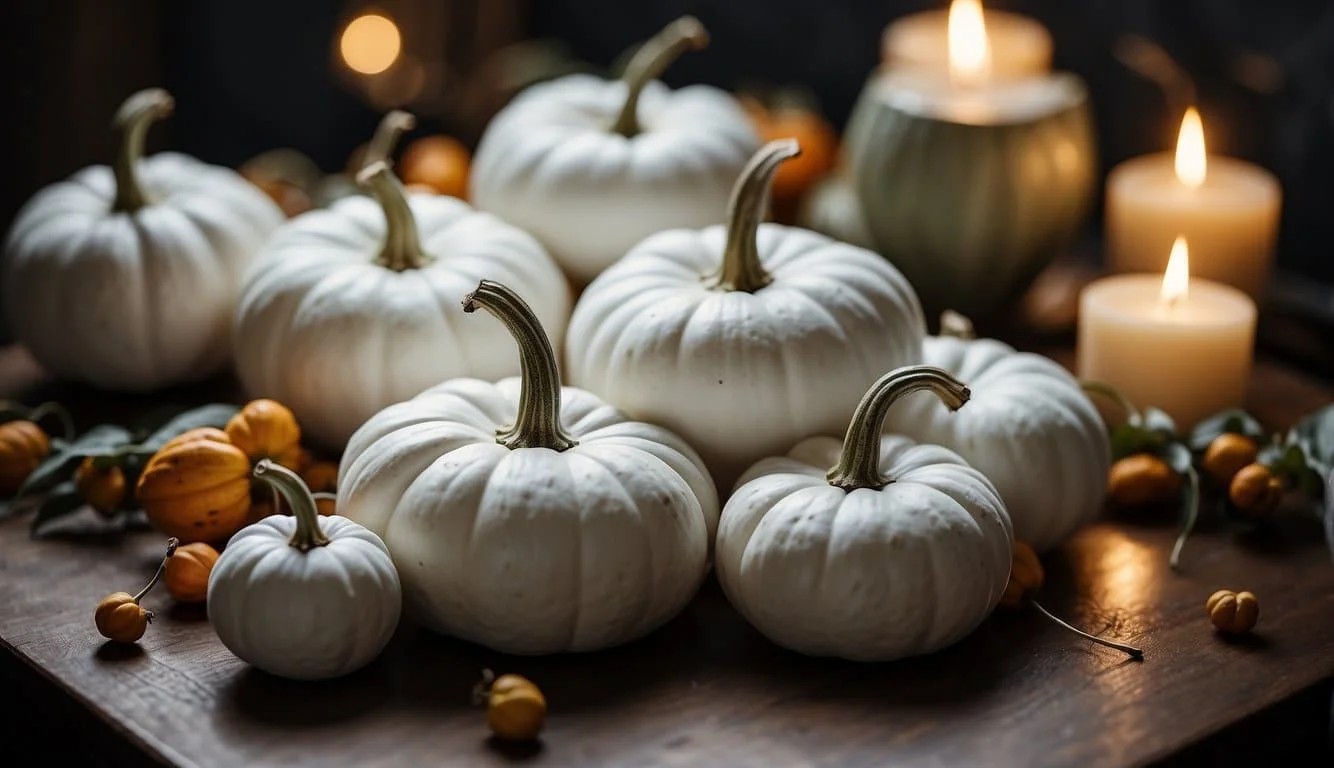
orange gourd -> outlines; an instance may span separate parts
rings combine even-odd
[[[145,609],[139,604],[143,597],[156,585],[163,575],[167,564],[178,548],[179,542],[174,537],[167,541],[167,551],[152,579],[137,593],[133,595],[126,592],[117,592],[106,596],[99,603],[95,611],[94,619],[96,628],[101,635],[113,641],[127,644],[137,642],[143,635],[154,617],[154,613]]]
[[[224,541],[245,524],[251,504],[251,463],[244,452],[230,441],[227,433],[214,428],[198,428],[184,433],[170,441],[149,460],[138,481],[135,494],[155,526],[185,542]]]
[[[522,742],[536,739],[543,727],[547,711],[547,705],[543,693],[531,680],[516,674],[504,674],[497,679],[489,669],[483,671],[483,678],[474,688],[474,701],[486,704],[488,728],[499,738],[508,741]]]
[[[252,462],[268,459],[292,469],[297,469],[300,463],[301,449],[299,444],[301,433],[295,417],[287,407],[271,399],[258,399],[248,403],[230,419],[225,428],[228,439]]]
[[[313,460],[305,463],[299,474],[313,494],[336,493],[339,467],[337,463],[326,461]],[[316,497],[316,503],[319,514],[326,516],[334,514],[335,510],[335,503],[332,499]]]
[[[96,511],[104,515],[110,515],[124,500],[126,489],[126,478],[122,467],[113,465],[100,468],[95,457],[85,457],[75,472],[75,484],[81,498]]]
[[[456,139],[443,135],[431,135],[413,141],[404,152],[398,165],[403,183],[409,186],[421,186],[440,194],[467,200],[467,187],[470,169],[470,155],[466,147]]]
[[[0,424],[0,496],[12,495],[50,452],[50,442],[48,436],[36,423],[26,420],[15,420]]]
[[[167,560],[164,572],[164,581],[168,592],[177,601],[187,603],[199,603],[206,601],[209,578],[213,567],[219,557],[219,552],[207,543],[195,542],[179,546]]]
[[[839,141],[837,132],[820,114],[810,109],[795,105],[778,105],[770,109],[756,99],[748,97],[741,99],[762,142],[791,138],[797,139],[802,153],[780,165],[773,176],[771,196],[774,219],[781,223],[792,223],[804,197],[819,181],[833,169],[837,159]]]

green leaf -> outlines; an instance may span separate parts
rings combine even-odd
[[[1192,454],[1185,444],[1178,442],[1170,442],[1161,446],[1157,453],[1160,458],[1179,474],[1185,475],[1192,469]]]
[[[1147,429],[1140,425],[1127,422],[1115,427],[1110,434],[1110,442],[1113,460],[1118,460],[1137,453],[1152,453],[1157,454],[1163,446],[1169,442],[1169,438],[1160,433]]]
[[[1161,434],[1169,438],[1176,436],[1176,426],[1174,420],[1162,410],[1152,407],[1144,408],[1141,425],[1144,429]]]
[[[180,413],[158,428],[139,444],[147,453],[155,452],[171,439],[189,430],[202,427],[223,427],[239,411],[239,407],[232,404],[216,403],[203,406]]]
[[[44,533],[44,529],[55,521],[72,514],[84,506],[84,502],[72,481],[65,481],[53,489],[39,507],[31,528],[31,535],[38,538]]]
[[[67,447],[65,450],[49,455],[25,480],[17,491],[14,498],[19,499],[48,490],[70,475],[81,459],[79,455],[71,452]]]
[[[109,455],[132,442],[132,434],[125,428],[117,425],[103,424],[94,427],[81,435],[69,444],[67,451],[82,457]]]
[[[1296,425],[1290,436],[1302,445],[1309,458],[1319,463],[1328,470],[1334,466],[1334,404],[1330,404],[1306,417]]]
[[[130,442],[130,433],[122,427],[114,425],[98,425],[66,445],[47,457],[28,477],[17,491],[15,498],[21,498],[50,489],[73,472],[78,463],[86,456],[104,456],[114,454],[117,450]]]
[[[1220,435],[1229,433],[1243,435],[1261,443],[1265,437],[1265,431],[1258,421],[1240,409],[1231,409],[1214,415],[1202,421],[1192,430],[1189,440],[1190,448],[1195,451],[1203,451]]]

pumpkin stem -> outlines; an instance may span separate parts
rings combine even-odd
[[[253,476],[282,495],[292,509],[297,525],[288,543],[303,553],[328,544],[329,540],[321,527],[317,506],[308,487],[298,474],[268,459],[263,459],[255,465]]]
[[[145,195],[138,179],[136,166],[143,153],[145,137],[152,123],[171,114],[174,107],[174,99],[164,90],[157,87],[136,92],[125,100],[117,111],[113,119],[112,127],[118,141],[117,154],[112,166],[116,185],[113,211],[133,213],[149,202]]]
[[[1179,570],[1179,560],[1186,541],[1193,531],[1198,518],[1199,510],[1199,476],[1194,466],[1187,466],[1186,471],[1189,482],[1189,488],[1187,500],[1186,518],[1175,542],[1169,558],[1169,566],[1174,571]]]
[[[463,299],[463,311],[470,313],[481,307],[493,314],[505,324],[519,347],[521,367],[521,389],[515,424],[497,431],[497,442],[511,449],[540,447],[563,452],[578,443],[565,432],[560,422],[561,404],[561,385],[555,355],[550,342],[537,317],[527,303],[508,286],[488,280],[482,280],[475,291]]]
[[[638,101],[643,88],[647,83],[656,78],[686,50],[701,50],[707,46],[709,39],[707,31],[695,17],[687,15],[676,19],[647,41],[634,53],[621,78],[627,87],[626,99],[612,127],[612,131],[628,138],[636,135],[641,131],[637,111]]]
[[[392,166],[392,154],[402,134],[415,128],[416,123],[414,115],[401,110],[393,110],[384,115],[368,145],[362,161],[363,170],[379,161]]]
[[[940,323],[940,336],[950,337],[965,340],[972,340],[976,338],[976,333],[971,320],[967,317],[955,311],[946,309],[942,312]]]
[[[1100,645],[1120,651],[1126,654],[1131,658],[1137,660],[1142,660],[1144,656],[1144,650],[1132,646],[1104,639],[1085,632],[1073,626],[1052,614],[1035,600],[1030,598],[1028,602],[1044,616],[1059,626],[1085,639]]]
[[[919,390],[930,390],[940,398],[951,411],[956,410],[964,405],[970,397],[970,391],[964,384],[939,368],[919,365],[901,367],[884,375],[871,386],[856,408],[847,431],[837,465],[828,471],[827,478],[831,485],[850,491],[861,488],[880,489],[894,481],[880,474],[880,440],[884,420],[890,405],[903,396]]]
[[[727,238],[715,286],[723,290],[754,292],[766,286],[772,280],[761,263],[757,241],[758,228],[767,208],[773,174],[782,162],[801,154],[797,140],[788,138],[769,142],[752,156],[733,187],[727,215]]]
[[[157,570],[149,582],[137,593],[132,597],[132,601],[136,604],[158,583],[164,572],[167,562],[175,552],[179,544],[179,540],[175,537],[168,538],[166,553],[161,561]]]
[[[420,245],[418,230],[404,190],[386,162],[381,160],[367,165],[357,175],[358,184],[369,190],[382,207],[386,219],[385,240],[381,251],[374,263],[398,272],[420,268],[430,260]]]
[[[1128,423],[1133,424],[1139,424],[1142,420],[1142,414],[1126,396],[1114,387],[1102,382],[1080,380],[1079,385],[1086,395],[1096,395],[1104,397],[1114,402],[1123,413]]]

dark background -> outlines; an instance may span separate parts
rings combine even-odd
[[[374,7],[392,16],[404,30],[405,50],[420,58],[428,86],[407,105],[423,119],[419,132],[444,130],[472,144],[506,96],[495,53],[525,38],[551,41],[542,51],[563,56],[558,66],[608,68],[626,49],[681,13],[695,13],[709,27],[713,42],[706,51],[684,56],[665,78],[673,84],[703,81],[728,88],[790,84],[808,88],[840,127],[878,58],[881,32],[888,22],[908,12],[945,6],[944,0],[388,0],[380,2],[197,0],[190,2],[55,0],[15,4],[0,32],[11,139],[0,199],[0,223],[7,227],[18,207],[40,186],[110,156],[108,121],[119,100],[136,88],[163,84],[177,97],[177,114],[152,134],[149,147],[178,149],[232,167],[264,150],[283,145],[299,148],[327,170],[339,170],[394,98],[371,98],[336,61],[336,35],[349,18]],[[1334,312],[1334,8],[1329,0],[990,0],[986,7],[1014,10],[1039,18],[1054,34],[1056,67],[1081,74],[1093,93],[1103,170],[1129,156],[1171,148],[1180,117],[1158,86],[1129,70],[1113,56],[1113,46],[1129,32],[1161,44],[1195,79],[1211,151],[1248,158],[1276,172],[1285,188],[1276,300],[1329,323]],[[1099,221],[1093,216],[1087,240],[1096,245]]]

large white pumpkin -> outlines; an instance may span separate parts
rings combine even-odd
[[[850,406],[885,371],[920,360],[924,321],[915,293],[893,266],[875,253],[805,230],[760,222],[774,168],[798,152],[795,140],[782,140],[762,148],[739,179],[726,226],[663,232],[645,240],[588,287],[576,306],[568,336],[566,362],[571,383],[594,392],[633,417],[661,424],[681,435],[700,452],[723,490],[753,461],[782,452],[803,437],[839,432],[846,423]]]
[[[401,586],[391,558],[379,536],[343,516],[320,517],[310,491],[294,472],[264,459],[255,467],[255,478],[282,493],[294,515],[272,515],[239,531],[230,541],[210,573],[207,598],[209,620],[224,646],[249,664],[277,676],[305,680],[321,680],[345,675],[371,662],[383,649],[395,631],[401,611]]]
[[[845,438],[819,437],[803,440],[784,457],[763,459],[748,471],[723,510],[717,542],[717,574],[728,597],[741,614],[772,641],[802,653],[868,661],[886,661],[940,650],[965,636],[991,612],[1005,590],[1011,565],[1012,530],[1003,502],[988,479],[946,448],[880,434],[885,412],[894,400],[913,389],[928,389],[955,409],[967,401],[968,389],[936,368],[910,367],[890,372],[872,387],[856,410]]]
[[[536,235],[577,284],[586,284],[643,238],[655,232],[674,227],[701,227],[721,221],[730,186],[760,141],[736,99],[719,89],[698,85],[672,91],[653,79],[684,50],[703,47],[708,36],[697,20],[687,16],[671,24],[636,53],[620,81],[609,81],[589,75],[572,75],[528,88],[491,121],[481,141],[472,168],[469,191],[479,209],[490,211]]]
[[[493,380],[518,373],[518,365],[503,327],[464,325],[459,301],[484,275],[496,276],[532,296],[536,314],[557,339],[564,333],[570,302],[568,283],[538,243],[522,231],[449,196],[406,194],[384,162],[375,162],[360,174],[376,199],[350,195],[328,210],[311,212],[294,219],[275,234],[246,282],[236,314],[236,366],[245,388],[254,397],[271,397],[291,407],[306,433],[328,445],[341,447],[356,428],[377,411],[449,378],[467,376]]]
[[[529,654],[592,650],[616,645],[644,635],[682,610],[704,577],[718,514],[717,496],[702,462],[683,441],[660,427],[631,421],[586,391],[560,387],[554,353],[532,310],[509,288],[484,280],[464,306],[487,308],[508,326],[520,348],[523,376],[493,384],[474,379],[455,379],[378,413],[353,436],[341,464],[337,509],[383,535],[401,574],[410,609],[429,627],[506,652]]]
[[[146,391],[207,376],[225,365],[230,355],[231,316],[244,272],[268,236],[284,220],[281,211],[257,188],[232,171],[177,153],[163,153],[141,160],[145,135],[153,122],[172,113],[173,101],[165,91],[149,88],[125,100],[112,123],[120,144],[113,166],[92,166],[40,191],[18,213],[6,239],[0,281],[3,286],[3,307],[10,330],[48,370],[59,376],[114,390]]]
[[[907,398],[887,419],[887,431],[951,448],[995,483],[1009,511],[1016,537],[1040,551],[1052,548],[1097,514],[1103,505],[1110,462],[1109,440],[1103,421],[1072,375],[1053,360],[1036,354],[1016,352],[1012,347],[992,339],[972,340],[945,336],[927,338],[924,347],[924,363],[944,369],[968,384],[975,394],[969,407],[954,415],[938,399],[922,393]]]

